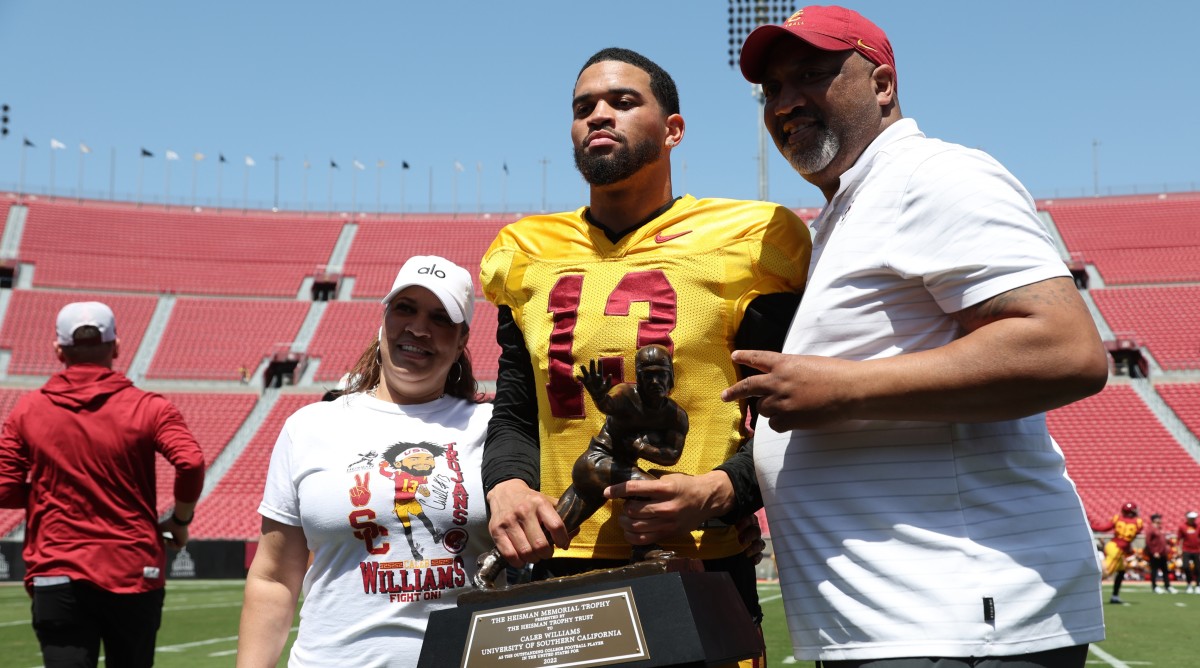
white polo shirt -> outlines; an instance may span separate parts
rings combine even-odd
[[[1019,420],[978,424],[939,422],[854,421],[828,428],[775,433],[763,419],[756,425],[755,458],[770,525],[796,658],[833,660],[918,656],[1018,655],[1104,639],[1099,570],[1082,503],[1065,470],[1063,456],[1039,414]],[[1069,273],[1036,214],[1033,200],[1015,178],[986,153],[924,137],[912,119],[903,119],[884,131],[842,177],[840,190],[812,224],[813,251],[807,287],[784,345],[784,352],[856,360],[878,359],[940,347],[961,336],[956,322],[947,315],[1017,287]]]

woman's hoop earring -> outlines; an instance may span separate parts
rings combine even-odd
[[[463,369],[461,362],[456,360],[455,365],[457,369],[457,372],[453,380],[449,381],[451,385],[457,384],[462,378]]]

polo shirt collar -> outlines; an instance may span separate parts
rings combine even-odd
[[[876,156],[888,145],[899,140],[911,137],[924,137],[923,133],[919,129],[914,119],[908,118],[901,118],[883,131],[869,144],[853,165],[841,175],[838,190],[835,195],[835,199],[851,188],[851,184],[857,184],[869,170]]]

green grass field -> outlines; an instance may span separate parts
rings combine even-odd
[[[197,668],[234,666],[239,618],[242,605],[244,582],[237,580],[203,580],[199,581],[171,580],[168,585],[162,624],[157,641],[156,666],[164,668]],[[30,600],[22,586],[4,584],[0,590],[0,664],[8,668],[33,668],[42,666],[40,649],[30,622]],[[286,666],[286,655],[279,665]]]
[[[1200,595],[1155,595],[1141,584],[1126,584],[1121,593],[1126,605],[1106,605],[1107,640],[1092,649],[1089,665],[1123,667],[1127,666],[1171,668],[1200,665],[1193,634],[1200,623]],[[233,666],[244,583],[240,581],[174,581],[169,582],[162,629],[159,634],[156,666],[164,668],[204,668]],[[20,585],[2,585],[0,591],[0,661],[6,668],[34,668],[42,665],[39,648],[30,625],[29,599]],[[792,659],[778,587],[768,583],[759,586],[765,612],[764,631],[767,639],[769,664],[776,666],[799,663]],[[1106,599],[1111,586],[1105,585]]]

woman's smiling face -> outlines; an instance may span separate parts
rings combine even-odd
[[[466,325],[453,322],[442,303],[434,293],[424,287],[410,286],[399,292],[388,305],[384,316],[380,342],[382,377],[377,398],[403,404],[427,403],[443,395],[449,370],[461,354],[467,343]]]

